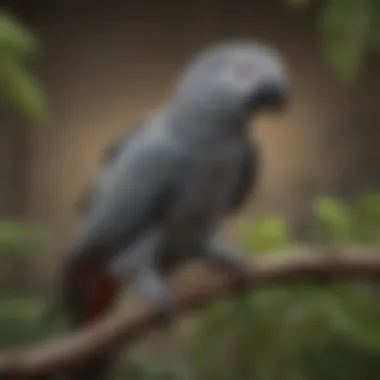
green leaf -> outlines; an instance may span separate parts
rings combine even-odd
[[[236,222],[236,223],[233,227],[241,246],[246,250],[253,253],[258,252],[262,253],[266,251],[281,249],[286,248],[292,243],[292,238],[290,230],[284,218],[271,216],[266,218],[260,222],[256,223],[241,220]]]
[[[362,286],[356,285],[350,285],[340,286],[337,290],[341,307],[342,307],[351,320],[352,328],[352,333],[351,337],[355,339],[359,344],[363,344],[368,348],[379,350],[380,348],[380,305],[378,305],[378,289],[371,289],[370,286],[362,284]]]
[[[4,12],[0,12],[0,99],[8,106],[15,107],[34,123],[43,124],[47,122],[49,118],[48,108],[46,102],[43,92],[35,78],[28,72],[25,66],[27,59],[34,55],[37,51],[37,44],[33,35],[14,18]]]
[[[3,299],[0,299],[0,345],[12,345],[31,341],[41,337],[43,333],[40,324],[42,316],[45,310],[45,305],[41,301],[34,299],[10,298]]]
[[[41,247],[41,245],[47,241],[48,236],[46,231],[36,226],[26,223],[20,223],[5,221],[0,221],[0,253],[19,254],[23,254],[28,253],[36,249]]]
[[[1,94],[4,101],[11,106],[15,106],[21,109],[25,116],[29,118],[33,121],[44,125],[49,119],[48,109],[45,97],[40,86],[33,76],[19,63],[14,60],[0,60],[0,87],[2,94]]]
[[[371,10],[370,31],[370,42],[371,46],[375,51],[380,49],[380,5],[379,1],[375,0],[372,0],[371,5],[372,5]]]
[[[323,236],[320,238],[327,238],[330,243],[341,243],[346,242],[350,239],[351,223],[351,216],[348,208],[343,205],[343,203],[335,199],[327,198],[323,198],[316,201],[314,205],[314,212],[323,230]]]
[[[365,195],[355,202],[352,209],[352,233],[356,242],[367,244],[376,244],[380,243],[380,193],[375,193],[371,194]]]
[[[354,332],[353,323],[349,315],[342,306],[340,298],[330,290],[321,289],[316,289],[313,293],[313,302],[315,306],[318,311],[324,318],[327,322],[336,332],[349,333]]]
[[[292,293],[288,289],[284,288],[285,289],[275,289],[261,290],[257,292],[252,292],[249,297],[249,305],[252,312],[252,315],[256,315],[260,313],[270,313],[274,312],[274,314],[280,309],[289,304],[292,299]]]
[[[37,52],[37,42],[30,32],[24,28],[18,20],[4,12],[0,12],[0,55],[1,59],[10,57],[15,58],[21,61],[33,55]]]
[[[326,61],[330,67],[344,84],[352,84],[362,70],[368,55],[373,50],[378,51],[380,47],[380,3],[376,0],[326,0],[312,3],[318,6],[317,26],[320,32],[322,47]],[[308,8],[312,5],[311,0],[285,0],[286,4],[294,9],[299,10]]]
[[[330,65],[345,83],[351,83],[355,79],[362,68],[368,52],[370,45],[371,13],[371,4],[370,0],[330,0],[325,5],[318,23],[321,33],[323,50]]]

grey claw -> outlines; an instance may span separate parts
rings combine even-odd
[[[165,280],[158,272],[150,270],[141,275],[138,280],[138,287],[140,294],[152,305],[150,305],[154,312],[157,322],[157,327],[167,327],[172,320],[177,310],[177,305],[176,301],[173,297],[172,293],[165,282]]]
[[[242,291],[248,288],[250,281],[250,268],[243,254],[236,250],[225,249],[217,244],[213,243],[211,246],[207,246],[203,251],[203,256],[206,261],[209,265],[216,266],[223,270],[226,273],[233,277],[233,286],[234,290]]]

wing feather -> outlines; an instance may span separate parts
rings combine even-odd
[[[258,148],[256,144],[251,141],[247,141],[244,150],[243,158],[242,159],[241,170],[234,194],[231,201],[229,212],[233,213],[239,210],[248,200],[253,194],[257,183],[259,173],[260,157]]]
[[[144,125],[144,123],[140,123],[136,125],[131,129],[125,132],[115,140],[110,143],[104,150],[100,158],[100,166],[96,175],[96,176],[85,189],[78,199],[74,204],[74,208],[76,212],[82,215],[89,212],[97,187],[99,179],[106,170],[113,164],[124,149],[126,149],[130,142],[137,133]]]
[[[167,143],[141,143],[145,136],[141,137],[121,152],[118,158],[108,170],[101,186],[96,193],[91,208],[84,217],[77,237],[74,242],[73,253],[84,258],[88,255],[95,257],[105,255],[110,256],[129,244],[143,231],[159,221],[169,209],[170,204],[173,200],[173,195],[179,167],[178,153]]]

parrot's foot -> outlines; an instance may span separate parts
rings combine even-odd
[[[211,266],[216,267],[220,269],[234,278],[234,282],[233,286],[234,290],[239,291],[245,291],[249,289],[251,273],[249,264],[245,259],[244,255],[239,252],[221,249],[217,249],[216,247],[213,247],[205,252],[204,259],[207,264]]]
[[[154,313],[157,323],[157,327],[164,328],[168,326],[172,320],[178,308],[177,303],[167,285],[165,280],[157,271],[149,270],[140,275],[138,279],[138,291],[148,302]]]

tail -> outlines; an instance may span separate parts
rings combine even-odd
[[[104,315],[115,299],[119,290],[118,283],[106,273],[104,263],[83,263],[79,264],[73,261],[66,265],[62,286],[63,296],[63,310],[67,317],[71,329],[76,329],[95,321]],[[76,368],[63,376],[54,378],[54,379],[71,380],[101,380],[106,379],[109,371],[115,360],[115,352],[109,352],[92,358],[79,368]]]

